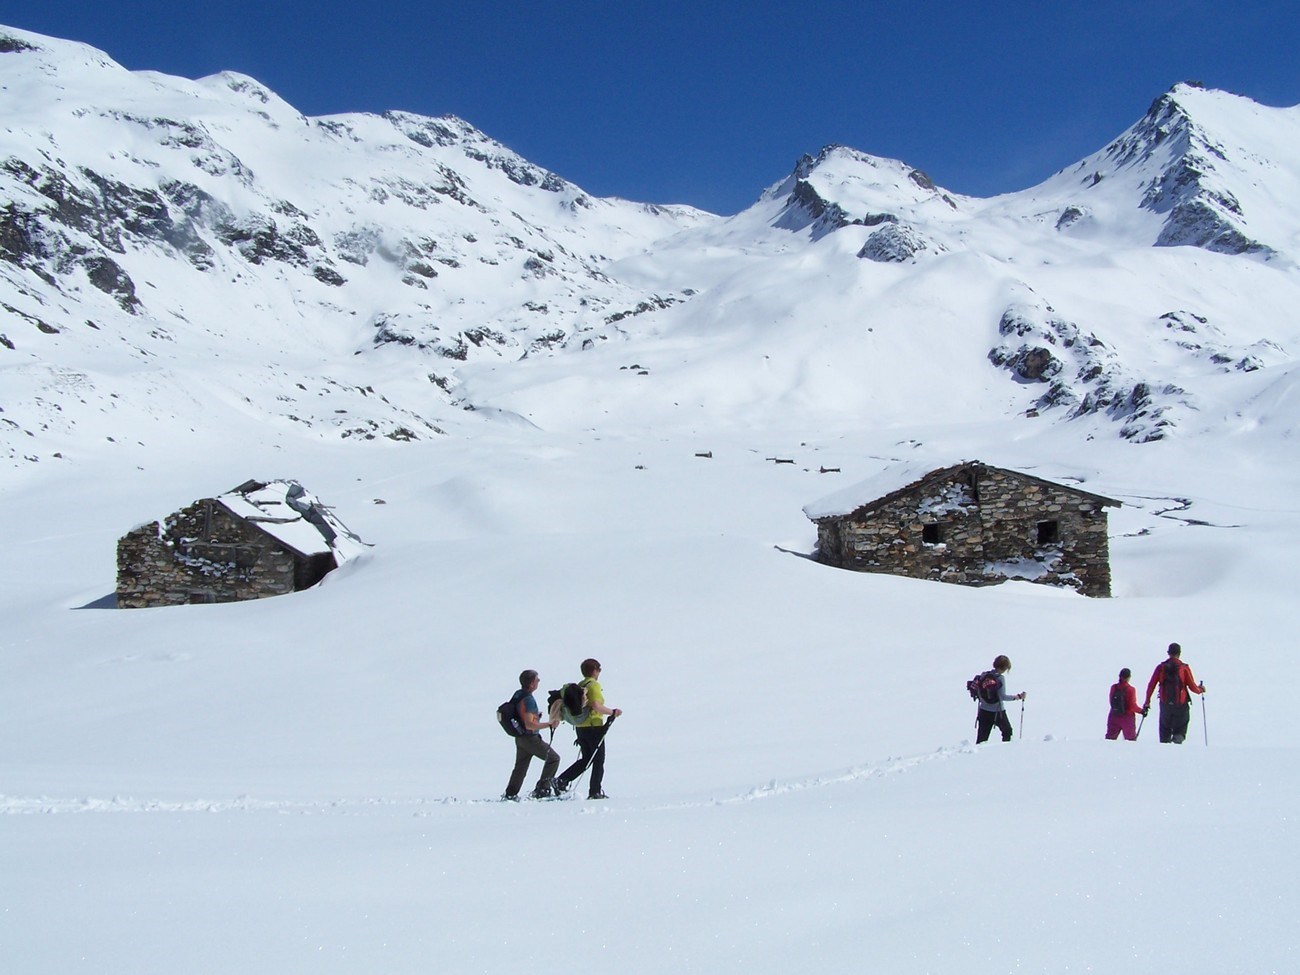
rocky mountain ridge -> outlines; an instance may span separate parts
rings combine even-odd
[[[803,157],[749,209],[726,219],[688,208],[595,198],[455,117],[428,118],[403,112],[307,118],[253,79],[228,72],[197,81],[127,71],[88,46],[0,28],[0,98],[9,121],[0,135],[0,365],[6,377],[0,435],[12,462],[56,454],[105,416],[127,429],[154,419],[146,404],[165,394],[196,428],[215,409],[231,408],[316,436],[401,440],[436,436],[462,408],[549,426],[554,372],[587,373],[592,413],[658,421],[691,402],[712,411],[720,376],[736,386],[728,409],[773,416],[794,397],[817,414],[900,418],[957,410],[1087,422],[1088,436],[1111,431],[1138,443],[1164,438],[1217,402],[1258,395],[1258,381],[1228,388],[1219,377],[1262,375],[1290,384],[1296,331],[1285,313],[1299,297],[1300,122],[1295,109],[1270,109],[1239,97],[1179,84],[1110,145],[1033,188],[983,201],[944,190],[913,166],[837,145]],[[622,379],[631,364],[643,383],[632,392]]]

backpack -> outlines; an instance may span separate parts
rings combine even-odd
[[[572,725],[580,725],[590,717],[591,711],[587,704],[586,689],[586,681],[579,683],[566,683],[560,689],[548,692],[548,709],[552,720],[561,719]]]
[[[1165,667],[1161,678],[1160,691],[1161,700],[1166,703],[1181,703],[1179,699],[1183,696],[1181,689],[1183,684],[1182,675],[1182,665],[1180,661],[1171,659],[1161,666]]]
[[[1110,693],[1110,706],[1112,713],[1119,715],[1123,715],[1127,713],[1127,703],[1125,699],[1125,695],[1121,684],[1114,684]]]
[[[977,675],[967,682],[966,687],[972,699],[991,705],[996,705],[1000,703],[998,675],[996,671],[990,670]]]
[[[499,724],[508,736],[515,738],[519,737],[525,730],[518,717],[518,699],[515,695],[500,705],[496,711],[496,718]]]

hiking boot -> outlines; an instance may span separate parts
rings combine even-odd
[[[503,794],[501,797],[501,801],[519,802],[520,800],[518,795]]]
[[[589,800],[603,800],[608,798],[607,794],[602,791],[598,792],[587,795]]]
[[[561,778],[557,778],[552,781],[552,787],[556,796],[561,796],[569,789],[569,783]]]

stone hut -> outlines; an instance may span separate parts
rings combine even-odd
[[[1087,596],[1110,596],[1110,578],[1107,507],[1119,507],[1121,502],[1073,487],[975,461],[966,461],[920,475],[917,468],[895,468],[877,478],[838,493],[803,509],[818,527],[817,560],[836,567],[971,585],[986,585],[1016,579],[1073,588]]]
[[[120,539],[117,548],[117,607],[131,608],[240,601],[290,593],[309,588],[365,546],[333,514],[295,481],[283,480],[264,482],[251,480],[220,496],[201,499],[167,517],[161,526],[157,521],[137,527]]]

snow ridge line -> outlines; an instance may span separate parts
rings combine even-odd
[[[202,799],[174,801],[115,796],[111,798],[79,798],[23,797],[0,795],[0,815],[38,815],[59,814],[275,812],[285,814],[347,814],[374,808],[412,808],[415,815],[428,815],[429,808],[498,803],[491,799],[426,798],[400,799],[377,798],[339,799],[320,801],[261,800],[246,796],[217,800]],[[967,740],[958,745],[941,747],[934,752],[907,757],[890,758],[882,762],[853,766],[841,772],[782,782],[774,780],[737,795],[722,798],[666,804],[647,808],[654,811],[720,806],[755,801],[812,789],[838,785],[905,772],[924,764],[975,752],[976,748]]]

